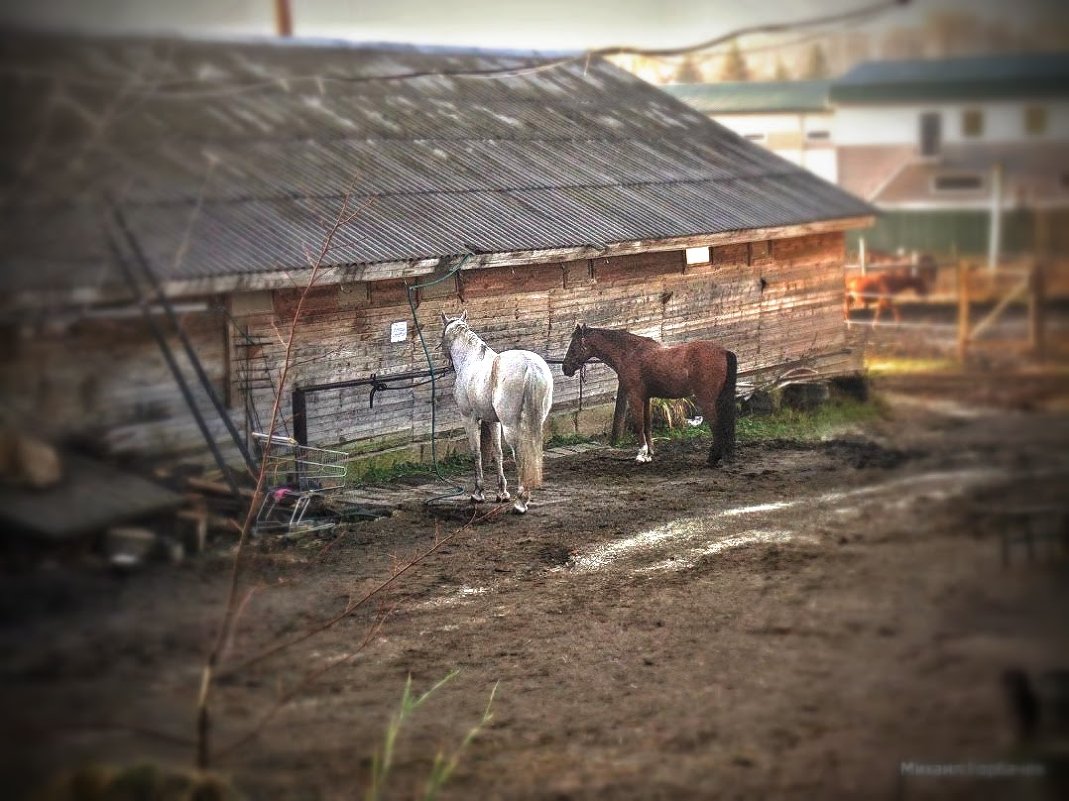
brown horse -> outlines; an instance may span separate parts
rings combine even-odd
[[[650,462],[654,453],[651,429],[651,398],[680,398],[693,396],[713,431],[713,441],[708,460],[712,466],[733,456],[735,441],[735,389],[737,373],[737,359],[734,353],[711,341],[701,340],[668,347],[650,338],[633,334],[623,330],[594,328],[579,324],[575,329],[561,369],[570,378],[589,359],[597,357],[610,366],[618,375],[620,389],[628,400],[637,436],[641,445],[635,461]]]
[[[849,317],[849,309],[855,302],[865,309],[871,304],[875,304],[875,313],[873,319],[873,326],[877,324],[882,312],[890,310],[896,322],[900,322],[901,316],[900,311],[893,301],[894,296],[911,289],[920,297],[926,296],[934,283],[936,275],[936,265],[930,257],[924,256],[918,266],[892,269],[846,278],[846,286],[844,315]]]

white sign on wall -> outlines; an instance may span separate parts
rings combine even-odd
[[[399,321],[391,324],[390,333],[390,343],[396,343],[407,341],[407,321]]]

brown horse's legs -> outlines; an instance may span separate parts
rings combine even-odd
[[[717,413],[716,395],[704,391],[694,397],[702,416],[703,423],[708,424],[710,431],[714,436],[713,450],[715,451],[716,445],[715,440]],[[712,455],[710,455],[710,461],[712,461]]]
[[[650,412],[650,400],[644,396],[640,388],[629,388],[627,392],[628,402],[631,412],[631,416],[636,438],[639,444],[639,450],[636,456],[636,461],[643,463],[652,461],[647,436],[648,423]]]
[[[644,442],[647,448],[649,456],[652,458],[654,454],[654,449],[652,433],[652,398],[646,398],[643,409],[643,420]]]

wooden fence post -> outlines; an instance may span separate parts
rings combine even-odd
[[[1035,357],[1041,361],[1045,355],[1045,284],[1044,265],[1041,260],[1037,260],[1033,265],[1030,273],[1028,303],[1029,335],[1029,345]]]
[[[1049,219],[1046,209],[1038,207],[1033,210],[1034,228],[1033,232],[1035,259],[1029,277],[1028,313],[1029,329],[1029,344],[1034,357],[1039,360],[1043,360],[1045,356],[1045,306],[1046,296],[1045,271],[1047,255],[1050,251],[1050,236]]]
[[[969,340],[970,312],[970,299],[969,272],[970,266],[964,261],[959,261],[957,267],[958,319],[958,336],[957,349],[959,361],[964,362],[966,358]]]

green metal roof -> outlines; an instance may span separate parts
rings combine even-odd
[[[1069,54],[1054,53],[984,56],[931,60],[872,61],[859,64],[831,85],[830,99],[837,104],[996,99],[1003,98],[1069,97]]]
[[[829,80],[810,80],[806,81],[773,81],[729,82],[663,85],[662,89],[704,114],[724,113],[821,111],[828,109]]]

